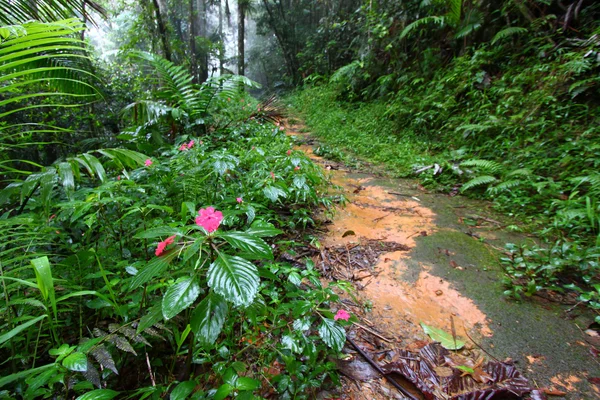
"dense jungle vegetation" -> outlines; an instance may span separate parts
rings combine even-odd
[[[282,109],[269,94],[283,94],[323,142],[321,153],[350,163],[354,155],[385,166],[393,176],[414,177],[433,190],[485,198],[525,223],[509,228],[533,230],[540,239],[539,246],[509,246],[505,261],[507,295],[519,298],[544,290],[577,292],[579,303],[600,311],[600,149],[599,134],[600,5],[591,0],[405,0],[194,0],[184,1],[0,0],[0,275],[0,398],[139,399],[312,398],[319,387],[338,384],[337,374],[329,356],[339,353],[345,341],[345,327],[354,320],[336,302],[345,282],[323,283],[311,261],[292,262],[281,256],[318,243],[311,233],[317,209],[326,210],[345,199],[327,193],[328,179],[303,153],[296,151],[281,122]]]

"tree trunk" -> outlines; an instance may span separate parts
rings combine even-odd
[[[245,50],[244,44],[245,32],[245,0],[238,0],[238,75],[245,75],[245,70],[244,66],[245,62],[244,54]]]
[[[190,57],[190,71],[193,79],[192,82],[194,83],[198,83],[198,70],[197,51],[196,47],[197,25],[197,14],[195,8],[195,4],[196,0],[189,0],[189,35]]]
[[[219,48],[219,74],[223,76],[225,72],[224,69],[224,61],[225,53],[224,55],[225,46],[223,34],[223,5],[220,3],[223,1],[219,1],[218,5],[219,9],[219,20],[218,31],[220,43]]]
[[[155,14],[161,40],[163,46],[164,58],[171,61],[171,52],[167,36],[166,25],[165,27],[164,21],[162,17],[160,8],[158,0],[152,0],[155,11]]]
[[[200,29],[199,33],[202,38],[207,38],[207,23],[208,25],[207,16],[207,2],[204,0],[198,0],[198,8],[200,25]],[[205,45],[201,50],[199,58],[199,82],[205,82],[208,78],[208,50]]]

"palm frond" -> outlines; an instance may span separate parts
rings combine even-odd
[[[0,0],[0,24],[4,25],[21,24],[27,21],[36,20],[44,22],[48,22],[80,16],[93,23],[95,23],[97,16],[106,17],[106,11],[98,2],[90,0],[37,0],[33,1],[29,0]]]
[[[529,32],[526,28],[520,27],[508,27],[498,32],[494,37],[491,42],[491,44],[494,44],[499,41],[512,36],[519,35]]]
[[[448,1],[449,5],[449,10],[447,14],[448,20],[449,20],[449,24],[453,26],[457,26],[460,24],[462,7],[462,0],[450,0]]]
[[[400,39],[404,38],[410,34],[416,29],[420,28],[425,25],[432,23],[441,26],[439,27],[444,27],[448,22],[446,16],[428,16],[413,22],[404,28],[404,29],[400,35]]]

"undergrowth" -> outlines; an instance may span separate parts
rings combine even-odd
[[[124,110],[124,122],[129,126],[113,142],[111,148],[73,154],[26,176],[13,175],[0,192],[3,209],[0,231],[4,240],[0,247],[0,398],[155,399],[209,399],[273,397],[284,398],[312,398],[318,388],[338,383],[335,365],[327,358],[340,352],[345,341],[344,316],[335,318],[337,296],[333,288],[346,289],[342,284],[324,285],[311,261],[300,258],[294,264],[278,259],[282,252],[293,255],[304,242],[305,228],[316,225],[313,216],[316,208],[329,208],[334,200],[325,193],[328,183],[321,170],[301,152],[292,150],[292,143],[275,120],[276,112],[267,104],[259,103],[239,88],[255,84],[243,77],[222,76],[196,86],[187,71],[158,56],[138,52],[135,58],[155,80],[151,90]]]

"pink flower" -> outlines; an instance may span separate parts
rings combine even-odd
[[[167,245],[174,243],[175,235],[169,237],[163,241],[159,242],[156,249],[155,254],[156,256],[160,256],[164,251]]]
[[[121,176],[119,176],[121,175],[117,176],[117,180],[120,181],[121,180]]]
[[[300,170],[300,166],[296,166],[294,169],[294,171],[296,171]]]
[[[289,150],[286,152],[287,156],[290,156],[292,152],[291,148],[290,150]]]
[[[284,126],[280,126],[279,129],[280,131],[284,131],[285,129],[285,127]]]
[[[195,143],[195,142],[196,141],[192,140],[187,144],[187,148],[190,149],[194,147]]]
[[[237,203],[242,203],[243,201],[242,197],[237,197],[236,199]]]
[[[255,150],[255,146],[252,146],[251,150]]]
[[[150,159],[146,159],[144,164],[145,164],[146,167],[150,167],[153,163],[154,162]]]
[[[276,178],[275,175],[273,171],[271,171],[270,174],[273,180],[277,179]]]
[[[342,319],[343,320],[348,321],[350,317],[350,314],[344,310],[340,308],[334,317],[334,320]]]
[[[209,233],[213,232],[217,230],[220,224],[223,219],[223,215],[221,211],[217,211],[212,207],[208,207],[205,209],[200,209],[198,213],[199,213],[195,220],[196,224],[206,229]]]
[[[188,149],[188,147],[186,143],[184,143],[180,145],[179,150],[182,151],[187,151]]]

